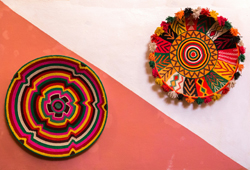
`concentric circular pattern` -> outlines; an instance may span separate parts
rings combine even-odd
[[[235,84],[241,73],[244,65],[239,63],[245,61],[245,48],[240,38],[238,30],[232,26],[230,22],[225,17],[219,16],[217,12],[206,8],[199,8],[193,9],[187,8],[176,13],[175,12],[175,17],[167,17],[166,22],[164,20],[160,26],[156,28],[155,33],[151,37],[151,42],[149,46],[150,53],[149,58],[150,62],[149,63],[152,68],[152,74],[156,79],[156,83],[163,87],[163,91],[170,92],[168,96],[182,100],[185,96],[186,101],[190,103],[194,102],[196,100],[198,104],[210,102],[212,100],[218,100],[222,94],[226,94]]]
[[[105,125],[107,117],[107,101],[104,88],[100,80],[97,76],[88,66],[81,62],[74,59],[62,56],[47,56],[32,61],[22,67],[15,75],[9,87],[6,98],[6,117],[10,128],[17,140],[30,150],[38,154],[49,157],[67,157],[78,153],[86,149],[94,143],[100,135]]]
[[[187,31],[176,38],[172,44],[170,50],[170,55],[171,63],[176,71],[182,75],[182,76],[190,78],[199,78],[204,76],[210,72],[214,67],[216,63],[216,61],[218,57],[218,53],[215,45],[211,39],[209,37],[202,33],[197,31]]]

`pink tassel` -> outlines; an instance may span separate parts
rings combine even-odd
[[[166,92],[170,91],[170,88],[168,86],[164,84],[163,86],[162,84],[162,89]]]
[[[226,87],[222,90],[222,94],[227,94],[228,93],[230,89],[227,87]]]
[[[243,54],[245,53],[245,47],[241,46],[239,48],[240,53]]]
[[[152,74],[154,77],[155,79],[158,75],[158,73],[156,69],[154,67],[152,70]]]
[[[224,26],[226,21],[227,21],[227,19],[221,16],[220,16],[218,17],[217,18],[218,22],[220,26]]]
[[[212,101],[213,100],[209,97],[207,97],[204,99],[204,103],[208,103]]]
[[[158,37],[156,34],[153,34],[151,37],[151,41],[152,43],[155,42],[156,44]]]
[[[170,24],[163,21],[162,20],[161,27],[163,27],[163,29],[166,33],[168,30],[168,28]]]

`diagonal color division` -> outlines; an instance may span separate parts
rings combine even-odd
[[[74,170],[87,169],[106,169],[110,170],[115,169],[137,169],[150,170],[154,169],[183,170],[243,170],[245,168],[226,156],[202,139],[158,110],[105,73],[63,46],[46,34],[18,15],[0,1],[0,21],[1,25],[0,40],[0,71],[1,75],[0,102],[1,108],[4,108],[4,100],[8,86],[13,75],[24,64],[36,58],[47,55],[64,55],[72,57],[82,61],[90,66],[98,75],[103,83],[107,93],[109,104],[109,115],[106,126],[102,135],[92,147],[80,155],[73,158],[53,161],[34,155],[19,145],[14,138],[8,128],[4,115],[4,109],[1,110],[0,123],[0,163],[1,169],[24,169],[28,170],[33,169],[58,169],[62,170],[70,169]]]

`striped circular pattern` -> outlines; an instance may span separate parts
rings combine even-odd
[[[182,75],[191,78],[192,74],[187,74],[187,72],[191,72],[196,73],[200,76],[196,78],[202,77],[209,73],[210,69],[211,71],[216,64],[217,57],[217,55],[218,54],[214,55],[212,60],[216,62],[214,62],[210,61],[211,57],[210,48],[215,49],[217,49],[216,48],[212,40],[206,35],[202,33],[195,31],[189,31],[182,34],[178,37],[177,37],[173,43],[173,45],[170,49],[171,53],[170,54],[171,61],[174,68],[174,69]],[[205,74],[199,74],[201,73],[203,69],[204,69],[208,70]],[[208,47],[208,45],[205,41],[205,40],[210,42],[209,43],[210,47]],[[198,39],[197,34],[201,35]],[[176,61],[178,62],[176,65]],[[182,71],[185,70],[186,72]]]
[[[185,68],[190,71],[196,71],[201,69],[208,63],[210,56],[209,50],[206,44],[200,40],[196,38],[188,38],[180,44],[178,49],[177,52],[177,58],[181,66]]]
[[[23,66],[15,75],[9,87],[6,98],[6,117],[10,128],[17,140],[30,150],[38,154],[49,157],[67,157],[78,153],[86,149],[94,143],[103,131],[107,117],[107,101],[104,88],[98,76],[85,64],[77,60],[63,56],[46,56],[32,61]]]

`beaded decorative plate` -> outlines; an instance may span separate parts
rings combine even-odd
[[[104,88],[98,76],[84,63],[69,57],[61,56],[46,56],[34,60],[28,63],[18,70],[14,76],[7,92],[5,105],[6,117],[9,126],[16,139],[24,146],[30,150],[40,155],[48,157],[66,157],[74,155],[90,147],[97,139],[103,131],[107,117],[107,100]]]
[[[164,91],[168,92],[169,96],[181,100],[184,98],[189,103],[196,101],[198,104],[210,102],[212,100],[216,100],[220,98],[222,94],[226,94],[235,84],[235,80],[237,80],[241,74],[244,65],[240,62],[244,62],[245,58],[244,54],[245,50],[242,40],[240,38],[238,30],[232,26],[230,22],[225,18],[221,16],[220,17],[216,11],[211,11],[207,8],[201,8],[199,7],[196,9],[187,8],[176,13],[175,12],[175,17],[167,17],[166,22],[164,20],[160,26],[155,30],[155,34],[151,35],[151,42],[149,45],[150,54],[149,55],[149,63],[152,68],[152,74],[155,78],[156,83],[160,85]]]

